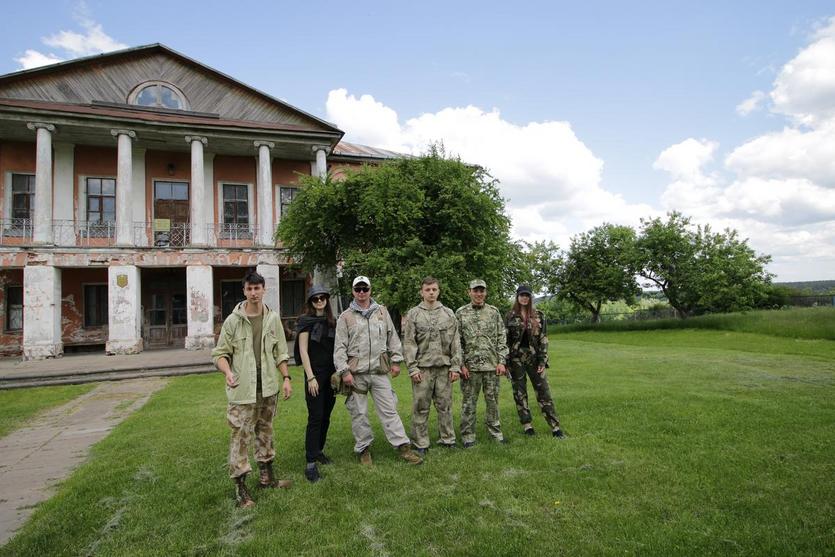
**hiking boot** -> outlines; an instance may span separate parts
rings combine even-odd
[[[314,483],[321,479],[316,462],[312,463],[308,463],[304,471],[304,475],[309,482]]]
[[[463,443],[463,447],[464,449],[468,449],[473,447],[477,444],[476,443],[475,441],[468,441]]]
[[[509,444],[509,440],[507,438],[501,437],[503,438],[495,438],[496,443],[503,445],[505,445]]]
[[[366,447],[359,455],[359,460],[361,465],[369,466],[373,465],[372,457],[370,452],[370,448]]]
[[[534,436],[535,434],[533,427],[529,427],[525,429],[524,429],[523,433],[528,436]]]
[[[410,464],[417,465],[422,464],[423,460],[418,454],[411,450],[409,444],[402,444],[398,449],[401,457]]]
[[[235,486],[235,496],[237,507],[242,508],[249,508],[255,505],[255,504],[246,486],[246,474],[234,478]]]
[[[416,454],[422,458],[425,458],[427,451],[428,453],[428,448],[415,448],[414,451]]]
[[[276,479],[273,470],[272,461],[267,462],[258,462],[259,472],[259,479],[258,488],[281,488],[285,489],[290,487],[293,483],[289,480],[280,480]]]
[[[439,442],[438,441],[437,446],[446,449],[452,449],[456,448],[456,444],[454,442],[452,443],[445,443]]]
[[[566,439],[567,436],[564,433],[559,427],[552,432],[553,437],[560,439]]]
[[[327,465],[332,463],[332,460],[323,452],[321,452],[316,458],[316,462],[323,465]]]

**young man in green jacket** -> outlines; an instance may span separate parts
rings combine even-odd
[[[246,474],[251,471],[248,452],[253,432],[255,437],[255,454],[259,469],[259,488],[290,487],[288,480],[276,480],[272,466],[275,455],[273,440],[273,422],[279,389],[286,401],[292,392],[288,367],[289,354],[279,314],[264,305],[265,280],[259,273],[250,270],[243,280],[245,301],[240,303],[224,322],[217,344],[212,353],[213,362],[226,377],[227,419],[231,429],[231,439],[228,459],[230,476],[235,483],[237,504],[241,507],[249,507],[255,504],[245,484]]]

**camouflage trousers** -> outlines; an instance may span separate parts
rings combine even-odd
[[[236,478],[251,471],[249,460],[249,450],[254,434],[255,442],[255,457],[257,462],[271,462],[275,456],[275,452],[273,440],[273,421],[276,410],[277,395],[264,398],[258,392],[255,404],[228,404],[227,413],[227,420],[231,430],[231,436],[228,459],[230,478]]]
[[[413,395],[412,416],[412,440],[416,448],[428,448],[430,444],[428,423],[430,410],[433,400],[438,414],[439,442],[448,445],[455,445],[455,439],[452,414],[452,386],[449,380],[449,366],[421,368],[422,382],[412,384]]]
[[[525,350],[512,355],[510,359],[509,373],[513,391],[513,395],[519,417],[522,424],[528,424],[532,422],[532,417],[528,402],[526,377],[529,377],[536,393],[537,402],[547,422],[552,429],[559,428],[559,420],[550,391],[546,375],[538,373],[535,355],[533,351]]]
[[[500,422],[499,405],[500,376],[496,375],[495,371],[484,371],[476,372],[470,371],[470,379],[461,379],[462,402],[461,423],[461,436],[464,443],[474,442],[476,438],[475,431],[476,411],[479,394],[483,388],[486,407],[486,425],[491,436],[497,440],[503,439]]]

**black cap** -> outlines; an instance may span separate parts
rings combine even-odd
[[[317,295],[324,294],[330,296],[329,290],[322,285],[313,285],[308,292],[307,299],[308,301],[313,297]]]
[[[532,295],[532,292],[531,287],[525,284],[520,284],[522,285],[519,285],[516,291],[516,295],[525,294]]]

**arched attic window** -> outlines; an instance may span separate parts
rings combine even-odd
[[[157,81],[142,83],[133,90],[128,97],[128,104],[148,107],[184,110],[188,110],[188,103],[183,93],[178,89],[169,83]]]

